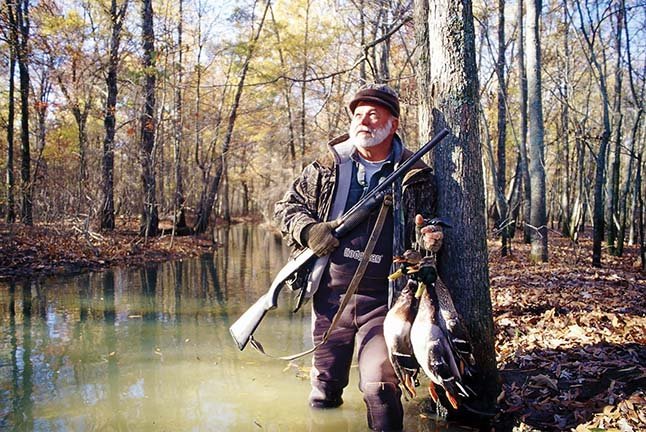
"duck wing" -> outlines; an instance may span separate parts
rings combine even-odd
[[[435,390],[435,385],[442,387],[448,400],[454,409],[458,409],[458,397],[468,397],[469,393],[461,382],[462,378],[454,353],[447,335],[439,324],[437,301],[434,291],[430,294],[427,288],[422,294],[417,315],[411,329],[411,340],[414,354],[422,369],[432,382],[429,386],[429,393],[437,404],[439,399]]]
[[[448,336],[451,346],[459,361],[458,364],[461,374],[469,375],[473,375],[473,369],[475,366],[475,359],[473,355],[473,351],[468,332],[458,313],[455,308],[452,298],[447,287],[439,276],[434,284],[435,291],[438,302],[439,317],[441,326]]]
[[[416,309],[414,303],[414,292],[418,286],[415,281],[409,280],[397,299],[393,306],[386,315],[383,326],[384,336],[389,355],[390,361],[399,380],[406,397],[414,398],[416,395],[415,387],[417,380],[419,365],[413,353],[410,337],[410,332],[415,315]]]

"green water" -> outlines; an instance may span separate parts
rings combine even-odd
[[[138,269],[121,268],[71,277],[0,283],[0,430],[39,431],[366,431],[365,410],[357,384],[356,368],[340,409],[313,412],[307,407],[309,357],[290,363],[267,358],[248,348],[243,352],[238,351],[227,330],[234,320],[266,290],[275,274],[286,260],[288,253],[279,240],[259,229],[239,226],[218,234],[225,245],[213,255]],[[287,308],[293,299],[283,295],[280,310],[269,312],[256,334],[268,351],[281,355],[299,352],[310,346],[310,326],[309,309],[293,314]],[[438,422],[420,413],[419,401],[405,402],[407,431],[437,430]]]

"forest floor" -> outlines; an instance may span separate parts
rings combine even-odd
[[[646,431],[646,274],[639,270],[637,248],[629,246],[621,258],[603,254],[603,268],[591,267],[591,241],[585,237],[576,244],[556,234],[551,234],[549,241],[550,260],[546,264],[529,264],[529,247],[515,240],[511,254],[501,257],[499,243],[492,240],[489,244],[490,275],[496,337],[496,349],[502,384],[502,392],[499,398],[498,430],[530,431],[534,430],[619,431]],[[218,247],[210,235],[172,237],[170,233],[147,240],[138,235],[135,222],[120,221],[114,233],[90,231],[80,221],[51,225],[42,224],[32,227],[0,223],[0,281],[20,278],[68,274],[120,265],[133,266],[187,257],[214,250]]]

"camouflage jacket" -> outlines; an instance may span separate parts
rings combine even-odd
[[[331,220],[340,216],[338,207],[343,208],[347,197],[339,195],[343,167],[353,163],[352,154],[357,150],[349,143],[347,134],[328,142],[328,154],[305,167],[302,173],[293,183],[282,199],[276,203],[274,217],[279,226],[287,243],[295,252],[307,246],[302,235],[305,227],[314,223]],[[403,178],[394,183],[392,190],[394,199],[393,211],[394,215],[393,256],[400,255],[415,242],[414,216],[419,213],[426,218],[436,217],[436,190],[435,179],[429,167],[419,160]],[[413,153],[404,147],[397,134],[393,142],[395,170],[400,163]],[[318,280],[310,281],[308,291],[311,296],[318,286]],[[316,263],[320,266],[328,263],[326,259],[319,259]],[[341,202],[341,206],[335,206],[335,202]]]

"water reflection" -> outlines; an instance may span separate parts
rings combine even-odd
[[[288,431],[365,431],[365,409],[357,388],[356,372],[344,398],[346,403],[338,410],[312,413],[307,406],[309,357],[289,364],[263,357],[251,350],[239,353],[228,332],[229,325],[268,288],[274,275],[287,260],[288,252],[273,235],[245,225],[218,232],[218,239],[224,246],[212,255],[138,269],[116,269],[73,277],[18,283],[0,284],[0,429],[23,431],[111,430]],[[269,313],[256,335],[270,351],[279,354],[299,352],[309,346],[309,312],[289,313],[290,298],[283,296],[280,309]],[[407,403],[407,430],[435,430],[435,423],[420,417],[417,403]]]

